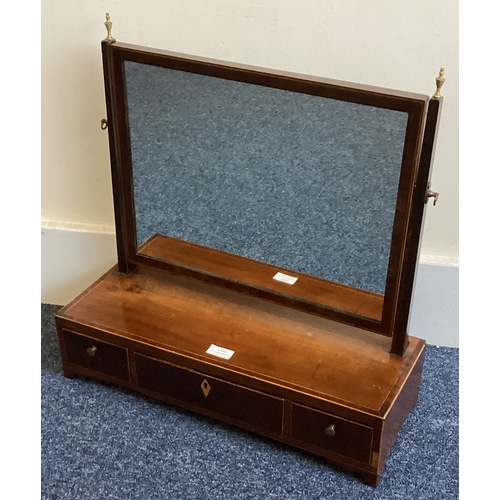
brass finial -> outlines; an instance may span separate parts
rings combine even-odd
[[[112,37],[111,32],[113,23],[110,20],[110,14],[108,13],[106,13],[106,21],[104,24],[107,30],[107,35],[106,40],[114,42],[115,41],[117,41]]]
[[[434,95],[433,94],[433,98],[440,98],[441,96],[440,92],[443,85],[445,81],[444,74],[444,68],[441,68],[438,77],[436,77],[436,91]]]

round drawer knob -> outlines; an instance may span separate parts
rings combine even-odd
[[[97,349],[97,347],[95,346],[93,346],[86,349],[86,354],[87,352],[88,356],[93,357],[95,356]]]
[[[334,436],[335,434],[335,426],[333,425],[329,425],[325,430],[325,434],[329,436]]]

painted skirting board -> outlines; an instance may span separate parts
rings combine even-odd
[[[86,227],[81,225],[65,225],[65,227],[52,227],[48,224],[42,225],[41,236],[41,303],[61,305],[66,305],[114,265],[117,261],[115,234],[107,228]]]
[[[459,264],[445,264],[420,261],[418,268],[411,316],[409,333],[414,336],[424,338],[429,344],[442,346],[459,347]]]
[[[41,299],[42,303],[64,305],[68,303],[109,269],[117,262],[115,234],[112,227],[106,226],[99,227],[82,224],[58,225],[48,222],[42,225],[41,236]],[[416,284],[410,324],[410,335],[424,338],[429,344],[454,347],[459,347],[458,311],[459,297],[458,299],[459,270],[458,265],[421,261],[418,267]]]

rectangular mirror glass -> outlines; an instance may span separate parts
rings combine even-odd
[[[299,272],[378,294],[384,294],[408,116],[406,112],[347,102],[126,61],[125,72],[132,159],[137,238],[139,246],[158,233],[274,265],[295,272]]]

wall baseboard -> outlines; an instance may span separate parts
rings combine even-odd
[[[56,228],[49,224],[41,227],[41,303],[60,305],[65,305],[71,301],[114,265],[117,263],[116,245],[115,234],[95,228],[76,229],[72,227]]]
[[[429,344],[459,348],[459,264],[446,264],[421,261],[418,266],[410,323],[409,334],[426,340]]]
[[[108,226],[74,225],[59,227],[52,223],[47,222],[42,225],[41,236],[41,281],[42,285],[41,296],[42,303],[64,305],[71,301],[117,262],[115,236]],[[458,322],[459,299],[458,295],[459,279],[459,266],[455,264],[445,264],[421,261],[418,267],[416,284],[410,324],[410,335],[425,339],[429,344],[453,347],[459,347],[459,331]]]

